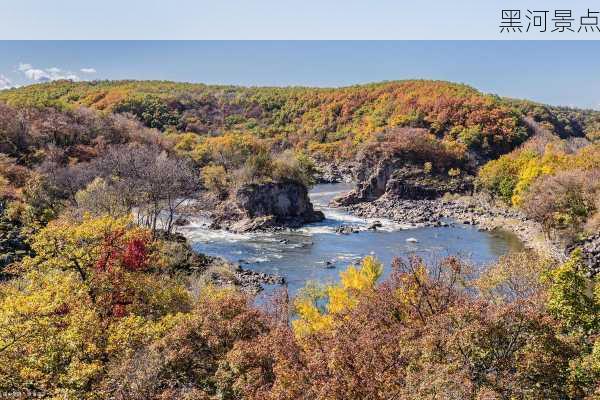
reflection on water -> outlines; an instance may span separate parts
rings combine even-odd
[[[415,254],[431,260],[450,255],[458,255],[468,259],[474,264],[483,266],[512,250],[520,249],[522,245],[513,234],[498,232],[481,232],[471,226],[459,225],[448,227],[411,228],[379,218],[383,226],[375,231],[366,231],[345,235],[335,233],[335,228],[345,224],[365,226],[374,221],[356,217],[342,210],[329,208],[327,204],[333,198],[352,189],[349,183],[318,185],[309,193],[315,208],[322,210],[326,217],[324,221],[306,226],[300,229],[287,232],[235,234],[223,231],[213,231],[206,228],[207,221],[198,220],[182,229],[197,251],[211,255],[221,256],[233,262],[239,262],[246,268],[285,276],[291,293],[294,293],[308,281],[328,282],[337,280],[339,271],[367,255],[375,254],[388,268],[393,257]],[[415,238],[417,242],[406,242],[410,238]]]

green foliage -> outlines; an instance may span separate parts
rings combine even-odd
[[[548,284],[547,297],[547,310],[559,321],[561,330],[566,335],[577,345],[576,355],[570,364],[569,371],[570,375],[569,379],[573,397],[580,398],[586,395],[594,399],[598,394],[598,384],[600,380],[600,364],[598,335],[600,331],[600,285],[597,278],[590,278],[586,273],[585,266],[582,262],[580,250],[576,250],[564,264],[544,275]]]
[[[113,112],[120,113],[125,112],[129,112],[135,115],[148,127],[163,130],[169,126],[176,126],[180,123],[180,118],[176,110],[170,110],[166,104],[158,97],[154,96],[143,96],[130,98],[114,105]]]
[[[463,129],[458,135],[460,141],[470,148],[476,148],[480,147],[483,143],[484,135],[482,131],[480,126],[473,126],[468,128]]]
[[[581,330],[585,332],[598,331],[600,320],[600,289],[594,289],[594,283],[586,275],[579,253],[575,252],[568,261],[548,274],[550,284],[549,291],[548,308],[564,325],[568,331]]]

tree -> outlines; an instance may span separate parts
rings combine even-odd
[[[48,270],[52,269],[69,270],[77,273],[83,282],[88,282],[93,268],[103,251],[106,239],[119,237],[121,232],[128,232],[128,234],[118,240],[125,240],[129,236],[134,235],[136,231],[132,229],[130,218],[126,216],[117,219],[107,216],[96,218],[86,217],[81,223],[73,224],[66,219],[53,221],[33,236],[31,246],[35,256],[24,259],[22,267],[24,271],[33,270]]]
[[[189,161],[181,158],[169,157],[165,151],[157,147],[137,145],[112,146],[105,156],[96,160],[94,166],[102,177],[110,182],[121,195],[127,208],[132,209],[137,206],[138,222],[150,228],[155,235],[160,224],[169,234],[173,227],[174,217],[179,207],[199,190],[199,177]],[[161,219],[162,211],[166,211],[166,218]]]
[[[0,390],[13,391],[32,390],[45,396],[79,399],[98,398],[96,388],[105,377],[107,366],[126,356],[131,356],[137,349],[162,336],[178,322],[191,307],[190,293],[179,282],[159,276],[160,266],[149,232],[133,226],[127,218],[115,220],[108,217],[86,219],[80,223],[72,224],[65,220],[52,222],[33,237],[31,245],[36,254],[23,260],[19,277],[0,285]]]
[[[108,184],[103,178],[97,177],[83,189],[78,191],[75,195],[75,200],[78,208],[85,212],[90,213],[96,216],[108,215],[114,217],[118,217],[129,214],[130,209],[114,185]]]
[[[222,199],[225,198],[229,187],[229,183],[228,181],[226,172],[223,166],[219,165],[207,165],[202,169],[201,173],[204,186],[211,192],[215,194],[217,197]]]
[[[533,184],[524,199],[523,208],[529,217],[543,224],[546,232],[561,231],[573,235],[579,232],[589,217],[593,215],[596,210],[596,199],[600,191],[600,168],[589,171],[576,170],[566,171],[561,171],[553,175],[546,176],[539,179]]]
[[[544,282],[544,277],[555,265],[552,259],[544,257],[530,250],[529,251],[515,252],[500,257],[498,261],[482,273],[475,283],[476,287],[481,291],[484,297],[489,298],[493,301],[512,302],[543,297],[547,288],[547,282]]]
[[[315,292],[306,292],[295,301],[295,308],[299,318],[292,323],[296,334],[301,337],[314,332],[331,329],[334,320],[332,315],[343,313],[356,306],[357,302],[357,295],[363,291],[373,289],[376,282],[383,272],[383,265],[373,257],[369,256],[363,259],[359,268],[351,266],[345,271],[340,273],[340,284],[325,287],[323,291],[314,296]],[[319,302],[325,302],[325,310],[319,310]]]
[[[239,292],[206,288],[192,312],[171,330],[167,336],[150,344],[130,358],[125,359],[110,370],[103,389],[107,395],[123,399],[158,398],[184,399],[189,397],[203,399],[218,397],[232,400],[236,398],[226,384],[225,357],[239,343],[247,342],[256,338],[268,331],[268,321],[264,314],[249,306],[249,298]]]
[[[550,285],[548,292],[548,310],[559,318],[567,330],[598,331],[600,320],[600,289],[594,290],[594,282],[586,277],[583,263],[581,262],[580,253],[576,250],[569,260],[548,274],[548,278]]]

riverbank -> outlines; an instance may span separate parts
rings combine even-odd
[[[445,226],[449,224],[460,224],[471,225],[485,231],[502,230],[514,233],[523,243],[526,248],[530,248],[559,260],[563,260],[565,256],[565,250],[563,245],[549,239],[544,233],[540,224],[527,218],[521,213],[515,210],[493,204],[481,196],[455,196],[432,200],[413,200],[397,198],[386,194],[378,199],[370,202],[365,202],[343,207],[346,211],[363,218],[386,218],[398,223],[416,227],[428,227]]]
[[[206,281],[214,285],[222,287],[229,286],[237,288],[244,292],[254,295],[260,293],[263,289],[263,285],[284,285],[286,281],[284,277],[277,275],[246,269],[237,264],[232,263],[222,258],[215,257],[214,263],[208,267],[204,275]]]
[[[172,233],[168,235],[162,233],[160,238],[166,242],[165,249],[174,261],[169,269],[168,273],[186,276],[191,287],[199,282],[222,287],[231,286],[249,294],[256,294],[263,290],[263,285],[285,284],[285,278],[279,275],[262,272],[244,268],[239,263],[235,263],[223,257],[212,255],[193,249],[190,238],[183,233]]]

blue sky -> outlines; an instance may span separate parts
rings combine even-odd
[[[291,85],[320,86],[339,86],[387,80],[418,78],[447,80],[469,84],[483,91],[511,97],[526,98],[550,104],[600,108],[600,76],[598,69],[600,58],[600,42],[586,41],[332,41],[85,41],[0,41],[0,86],[21,85],[61,78],[81,79],[154,79],[225,84],[286,86]]]
[[[4,0],[0,8],[0,39],[404,39],[528,39],[549,38],[553,39],[572,38],[582,39],[597,38],[599,35],[570,33],[507,35],[499,33],[499,18],[502,9],[539,10],[572,9],[575,19],[589,8],[599,9],[598,2],[593,0],[426,0],[411,1],[395,0],[156,0],[108,0],[96,1],[74,0]]]

